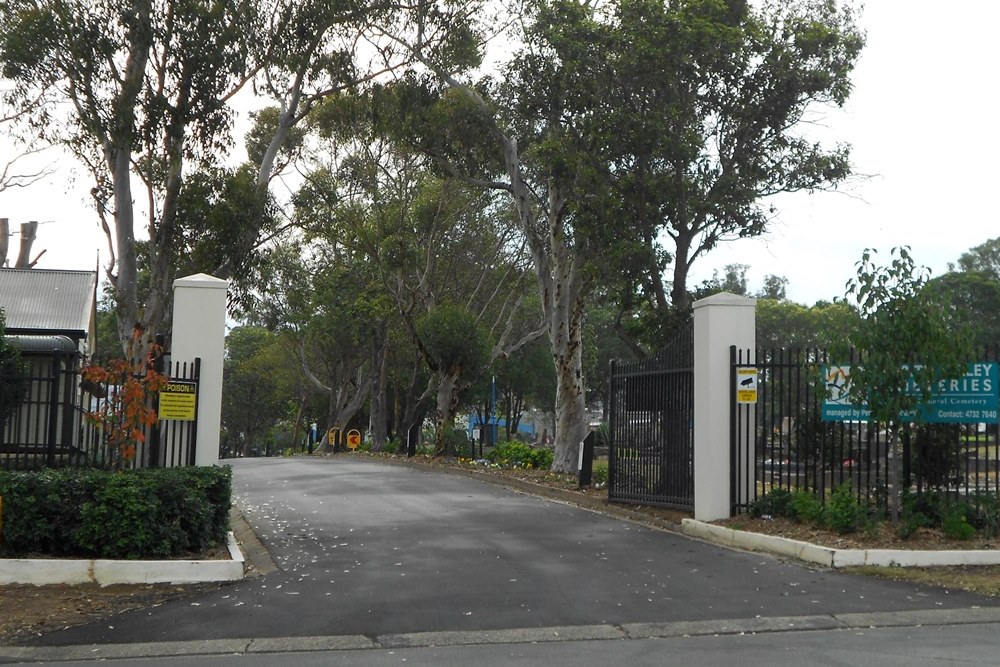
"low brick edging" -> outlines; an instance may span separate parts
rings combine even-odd
[[[100,559],[0,559],[0,584],[24,584],[33,585],[94,583],[104,586],[115,584],[151,584],[155,583],[182,584],[237,581],[244,579],[244,557],[233,534],[230,530],[227,535],[228,560],[122,560]]]
[[[724,546],[751,551],[764,552],[833,568],[868,566],[891,567],[926,567],[968,565],[1000,565],[1000,551],[978,550],[903,550],[881,549],[837,549],[786,538],[738,530],[691,519],[683,519],[680,529],[684,534]]]

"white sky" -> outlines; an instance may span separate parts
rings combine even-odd
[[[910,0],[869,0],[861,19],[869,41],[854,76],[855,90],[845,110],[827,113],[820,136],[852,144],[855,172],[870,175],[841,188],[842,192],[787,195],[775,199],[780,215],[765,238],[728,243],[698,260],[692,273],[690,287],[712,276],[712,271],[730,263],[749,264],[750,289],[758,289],[765,274],[785,275],[790,281],[788,297],[804,303],[841,296],[864,247],[874,247],[886,254],[893,245],[910,244],[916,261],[939,275],[966,250],[1000,234],[993,186],[996,170],[991,166],[1000,154],[1000,125],[997,121],[998,82],[997,27],[1000,23],[1000,4],[989,0]],[[41,221],[32,256],[45,249],[38,268],[94,269],[98,250],[106,261],[107,246],[86,196],[90,184],[85,173],[73,169],[70,160],[53,154],[60,167],[54,176],[25,190],[13,189],[0,193],[0,217],[10,218],[13,231],[29,219]],[[16,258],[18,238],[14,236],[8,258]],[[0,164],[10,148],[0,139]]]

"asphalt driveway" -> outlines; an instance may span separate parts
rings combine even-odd
[[[458,632],[738,619],[758,623],[770,618],[976,608],[997,604],[978,595],[824,571],[757,554],[736,552],[463,477],[340,457],[335,459],[284,458],[234,461],[234,500],[274,558],[279,571],[192,598],[39,637],[36,645],[105,644],[252,638],[360,636],[371,637],[403,633]]]

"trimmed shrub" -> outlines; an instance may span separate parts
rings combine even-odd
[[[794,518],[795,514],[792,504],[792,493],[787,489],[774,487],[771,491],[758,497],[748,505],[748,514],[753,517],[777,517]]]
[[[824,524],[824,508],[822,502],[809,492],[804,490],[797,490],[792,493],[791,504],[795,518],[800,521],[808,523]]]
[[[867,508],[858,503],[850,483],[844,483],[837,487],[831,495],[830,500],[823,513],[826,524],[832,529],[839,533],[844,534],[855,532],[866,525],[868,518]]]
[[[231,493],[231,468],[148,469],[119,472],[73,469],[20,472],[0,472],[0,494],[4,499],[4,516],[0,555],[7,557],[39,555],[136,559],[172,557],[200,551],[222,543],[228,528]]]
[[[967,515],[966,507],[962,505],[958,505],[951,508],[945,515],[942,520],[941,530],[947,538],[958,540],[967,540],[972,538],[976,532],[975,527],[969,523]]]
[[[473,446],[465,431],[459,428],[453,427],[445,427],[442,433],[442,445],[444,449],[444,454],[448,456],[467,457],[472,456]]]
[[[550,468],[553,462],[554,456],[553,452],[546,448],[535,449],[524,443],[514,441],[510,441],[497,446],[485,456],[489,461],[503,467],[510,467],[533,468],[546,470]]]

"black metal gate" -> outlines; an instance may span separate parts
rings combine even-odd
[[[609,430],[609,501],[664,506],[682,509],[694,509],[693,471],[694,449],[694,354],[693,321],[689,321],[675,339],[655,357],[646,361],[612,364],[610,383]]]

